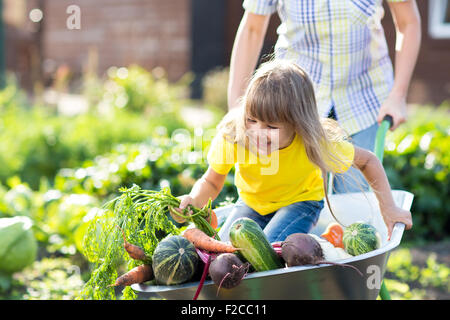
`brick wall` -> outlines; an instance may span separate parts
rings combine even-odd
[[[190,34],[191,4],[190,0],[59,0],[44,0],[43,58],[47,65],[57,65],[66,62],[74,71],[81,71],[88,61],[88,53],[92,48],[98,52],[98,73],[102,74],[111,66],[126,66],[135,63],[149,69],[159,66],[163,67],[168,73],[169,79],[176,80],[190,69],[191,38]],[[69,5],[78,5],[81,10],[81,30],[69,30],[66,25],[67,20],[70,15],[66,11]]]
[[[37,35],[39,31],[39,25],[32,22],[28,17],[29,9],[37,6],[37,0],[3,0],[3,17],[5,37],[5,59],[7,71],[14,74],[21,87],[31,91],[33,87],[34,82],[38,80],[40,75],[39,50],[39,45]]]

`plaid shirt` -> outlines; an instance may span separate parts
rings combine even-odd
[[[336,117],[341,127],[351,135],[367,128],[375,123],[381,105],[387,97],[393,85],[393,68],[389,55],[381,20],[384,14],[381,0],[245,0],[242,5],[247,12],[263,15],[269,15],[277,11],[281,21],[277,30],[278,38],[275,48],[275,57],[293,60],[307,71],[315,86],[316,97],[320,115],[326,117],[334,105]],[[406,0],[386,0],[392,2],[408,1]]]

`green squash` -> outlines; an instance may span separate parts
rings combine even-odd
[[[360,255],[377,249],[381,246],[381,239],[379,234],[375,227],[369,224],[358,222],[351,225],[344,229],[343,240],[344,248],[346,252],[354,256]]]
[[[170,285],[180,284],[191,279],[195,273],[199,258],[194,246],[194,245],[182,236],[174,235],[176,236],[170,236],[162,240],[155,249],[152,259],[152,266],[157,284]]]

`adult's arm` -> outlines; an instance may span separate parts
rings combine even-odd
[[[407,111],[406,99],[408,90],[419,52],[421,43],[421,20],[417,5],[415,0],[410,0],[405,2],[388,2],[389,7],[393,18],[396,31],[395,59],[394,82],[393,87],[388,97],[381,107],[379,113],[377,120],[380,124],[387,113],[393,117],[393,125],[390,130],[395,130],[400,124],[406,121]]]
[[[261,15],[255,14],[245,11],[236,34],[231,55],[230,66],[230,71],[228,87],[228,108],[230,110],[238,106],[238,100],[244,93],[248,82],[257,64],[271,15]]]

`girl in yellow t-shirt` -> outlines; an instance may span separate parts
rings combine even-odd
[[[251,79],[242,100],[242,107],[234,109],[227,114],[218,126],[218,133],[212,141],[207,157],[209,167],[205,173],[195,184],[189,194],[181,196],[180,210],[190,204],[202,208],[210,198],[214,200],[222,190],[226,176],[232,167],[235,166],[235,184],[238,190],[239,198],[218,234],[223,241],[228,240],[229,227],[237,218],[248,217],[256,221],[264,231],[270,242],[284,240],[289,234],[299,232],[307,233],[315,224],[324,205],[325,187],[324,178],[327,172],[343,173],[352,165],[361,171],[376,194],[382,214],[390,235],[395,222],[403,222],[408,230],[412,225],[411,213],[396,206],[393,200],[390,187],[382,165],[373,153],[354,146],[350,143],[334,121],[330,119],[320,119],[317,109],[312,83],[303,69],[290,61],[274,60],[262,64]]]

